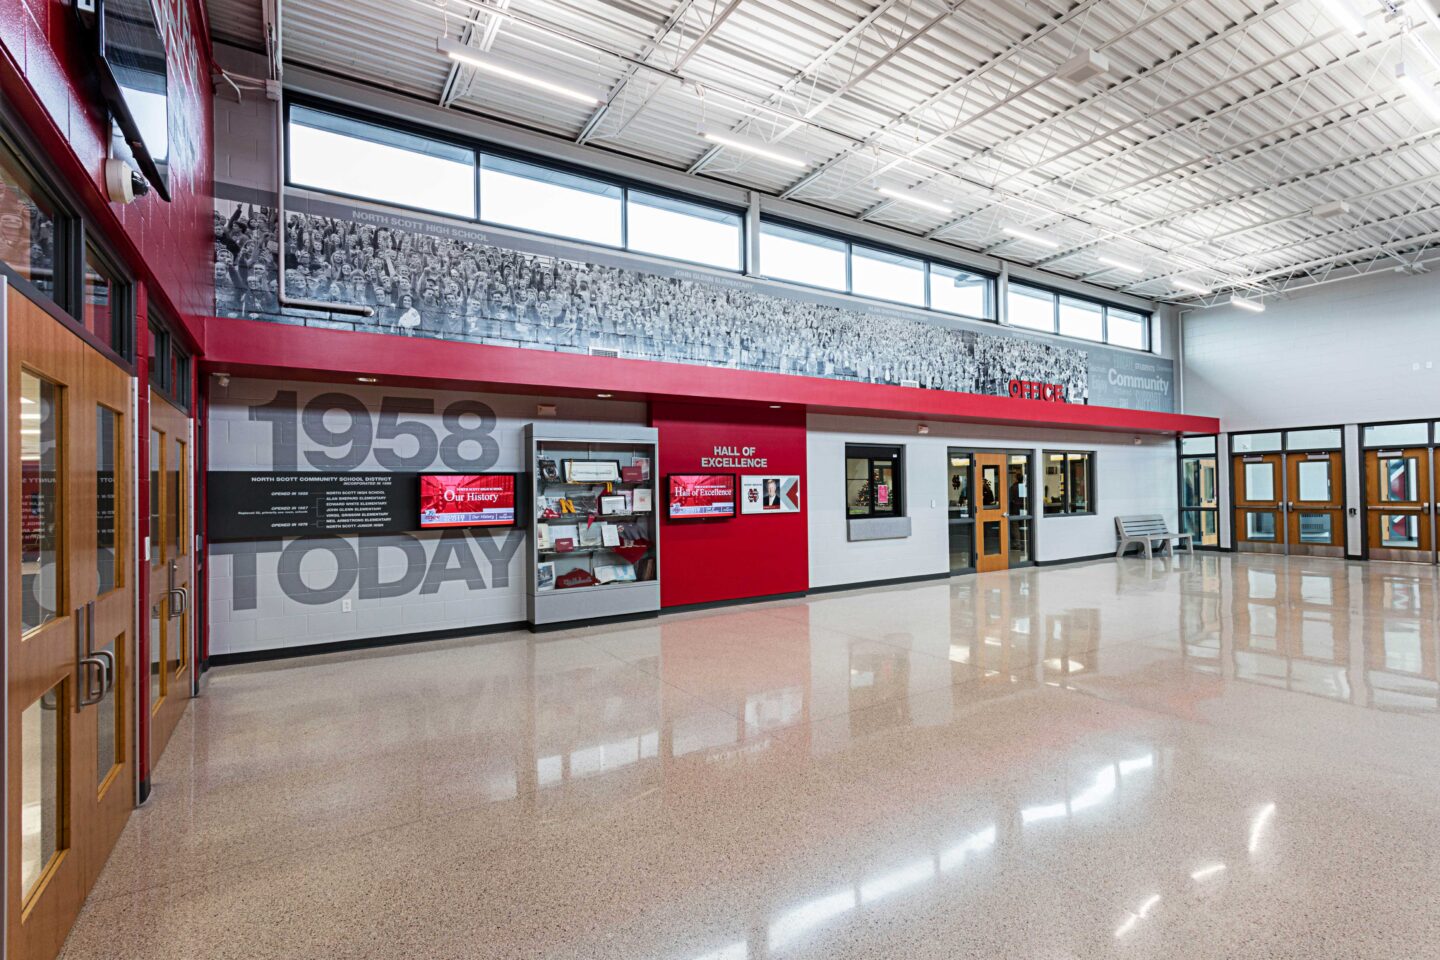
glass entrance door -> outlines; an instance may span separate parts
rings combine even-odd
[[[1283,453],[1235,456],[1234,461],[1235,520],[1235,541],[1238,549],[1256,552],[1285,553],[1287,526],[1285,522],[1285,476]]]
[[[1009,543],[1010,537],[1006,454],[983,453],[974,455],[976,478],[971,500],[975,503],[976,567],[978,572],[1009,569]]]
[[[191,500],[192,478],[191,454],[192,420],[154,389],[150,391],[149,498],[151,540],[149,547],[149,675],[150,739],[149,770],[158,762],[192,694],[193,622],[190,610],[194,564],[191,529]]]
[[[1429,563],[1435,560],[1435,541],[1432,481],[1432,450],[1421,447],[1367,451],[1365,455],[1365,508],[1369,553],[1371,559]]]
[[[10,957],[47,960],[56,955],[134,805],[133,668],[134,579],[127,437],[131,430],[130,375],[72,334],[47,312],[11,289],[3,293],[8,352],[6,401],[9,412],[6,482],[13,517],[6,534],[10,580],[7,615],[9,762],[8,948]]]
[[[1345,534],[1344,486],[1342,480],[1342,461],[1339,451],[1286,454],[1287,491],[1286,506],[1289,553],[1340,558],[1344,556]]]
[[[972,500],[974,481],[973,455],[967,451],[952,449],[948,451],[948,476],[947,491],[950,568],[952,574],[974,571],[975,567],[975,517]]]

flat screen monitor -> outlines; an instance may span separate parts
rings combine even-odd
[[[421,474],[419,480],[420,529],[462,527],[507,527],[517,525],[516,485],[515,474]]]
[[[729,518],[737,515],[737,483],[735,474],[717,474],[683,475],[672,474],[667,477],[668,501],[668,518],[675,519]]]
[[[162,29],[156,19],[152,0],[99,0],[97,18],[101,86],[117,123],[142,173],[162,198],[169,200],[168,185],[161,166],[168,162],[169,150],[167,61]]]

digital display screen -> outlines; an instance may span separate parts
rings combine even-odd
[[[516,477],[512,474],[456,475],[448,474],[421,474],[419,480],[420,528],[425,529],[480,526],[485,527],[512,526],[516,524]]]
[[[668,517],[672,519],[725,518],[736,516],[736,498],[737,486],[735,474],[707,474],[703,475],[668,475]]]

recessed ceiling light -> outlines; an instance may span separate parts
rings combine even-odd
[[[481,71],[553,94],[557,96],[591,106],[598,106],[604,102],[602,97],[592,93],[567,86],[498,62],[486,53],[462,43],[451,37],[442,37],[437,40],[437,51],[456,61]]]
[[[897,201],[948,215],[954,211],[951,207],[940,202],[923,197],[910,190],[881,186],[876,189],[881,194]]]
[[[1201,295],[1205,295],[1212,292],[1210,288],[1179,278],[1174,278],[1171,282],[1175,287]]]
[[[784,147],[753,137],[727,131],[717,131],[702,128],[700,136],[708,141],[798,168],[807,168],[810,164],[808,159]]]
[[[1139,266],[1125,261],[1102,255],[1097,257],[1098,261],[1108,266],[1128,273],[1139,274],[1143,272]]]
[[[770,409],[781,409],[783,405],[777,404],[769,404]]]
[[[357,382],[364,383],[374,383],[378,382],[377,378],[373,377],[357,376],[356,378]]]
[[[1262,312],[1266,309],[1262,301],[1246,299],[1232,294],[1229,301],[1231,305],[1246,310],[1253,312]]]
[[[1052,249],[1060,247],[1058,242],[1044,236],[1014,226],[1004,226],[1001,231],[1013,237]]]
[[[613,397],[613,393],[597,393],[596,395],[598,398],[607,399]]]

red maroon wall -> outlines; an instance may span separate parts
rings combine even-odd
[[[801,512],[787,515],[740,515],[732,519],[671,521],[661,518],[661,606],[668,607],[805,591],[808,586],[806,435],[804,411],[661,402],[651,404],[651,424],[659,430],[658,472],[661,478],[670,473],[714,473],[799,475]],[[701,457],[714,457],[716,446],[755,447],[755,456],[767,459],[765,468],[701,467]]]
[[[157,284],[171,307],[183,314],[192,335],[202,328],[190,318],[213,313],[213,160],[211,62],[208,28],[200,0],[160,0],[170,74],[170,204],[152,193],[124,207],[105,199],[102,164],[107,154],[108,128],[95,87],[93,54],[68,0],[0,0],[0,94],[10,101],[44,151],[45,170],[80,200],[86,211],[142,281]]]

